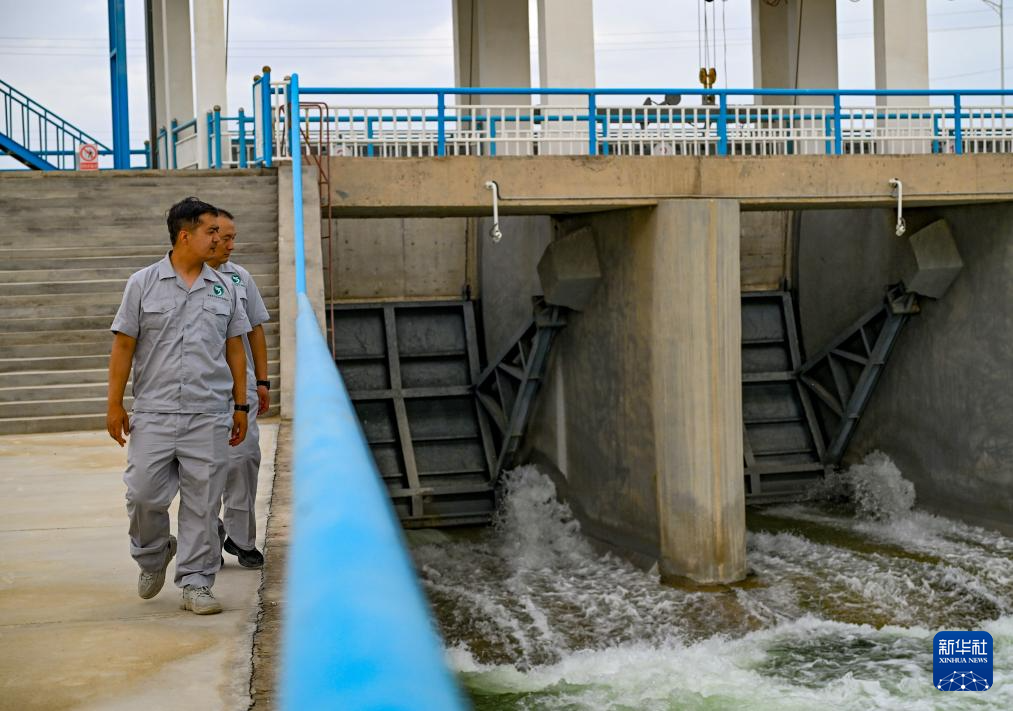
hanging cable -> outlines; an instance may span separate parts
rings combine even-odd
[[[698,66],[703,67],[704,65],[703,53],[702,34],[701,4],[699,2],[696,4],[697,10],[697,18],[698,24],[697,33],[698,55]]]
[[[727,37],[726,16],[726,12],[725,12],[727,0],[722,0],[722,19],[723,51],[723,72],[725,87],[727,90],[728,84],[727,53]]]
[[[704,62],[702,66],[704,72],[710,67],[709,36],[706,0],[704,0],[705,3],[703,11],[704,31],[703,38],[704,36]]]

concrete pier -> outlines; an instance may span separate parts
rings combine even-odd
[[[603,274],[598,290],[581,313],[571,313],[558,345],[543,404],[531,427],[535,457],[551,464],[567,478],[562,487],[590,536],[658,562],[663,577],[688,579],[700,583],[727,583],[745,576],[745,533],[742,453],[739,255],[739,208],[734,200],[661,201],[657,208],[623,211],[570,218],[562,233],[587,225],[593,231]]]

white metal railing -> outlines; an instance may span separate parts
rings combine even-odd
[[[743,104],[727,106],[724,118],[725,153],[732,155],[779,155],[834,154],[836,137],[840,137],[840,154],[899,154],[955,152],[954,109],[945,106],[849,107],[837,110],[827,105],[784,106]],[[589,120],[586,106],[537,106],[506,104],[453,106],[444,108],[444,155],[517,156],[587,154]],[[441,136],[434,105],[376,106],[318,106],[302,107],[301,115],[307,144],[326,145],[332,156],[377,157],[437,156]],[[721,131],[717,106],[620,105],[596,107],[595,118],[598,155],[715,155],[720,153]],[[977,107],[963,112],[962,137],[965,152],[1013,152],[1013,112],[997,107]],[[279,155],[289,154],[281,129],[277,129]],[[284,113],[284,98],[274,95],[275,113]]]
[[[588,155],[592,144],[596,155],[656,156],[661,155],[888,155],[930,153],[1013,153],[1013,110],[997,106],[865,106],[740,104],[710,105],[631,104],[596,106],[592,121],[586,104],[554,105],[504,104],[435,106],[431,104],[383,105],[333,105],[320,101],[301,106],[305,144],[319,146],[330,155],[363,157]],[[285,95],[272,93],[272,113],[275,117],[276,155],[285,156],[289,153],[284,129]],[[589,127],[594,124],[596,136],[589,142]]]

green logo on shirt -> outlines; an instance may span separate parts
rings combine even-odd
[[[241,278],[238,274],[233,274],[232,273],[231,278],[234,284],[239,285],[242,283]]]
[[[212,288],[213,288],[213,294],[216,296],[223,297],[225,290],[223,286],[219,284],[214,284]]]

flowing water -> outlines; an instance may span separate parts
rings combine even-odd
[[[772,507],[749,513],[748,562],[753,574],[745,583],[706,592],[661,585],[656,574],[639,570],[618,557],[593,550],[566,506],[557,502],[551,481],[531,466],[508,473],[498,524],[485,530],[453,533],[422,531],[410,533],[413,554],[448,648],[450,661],[476,709],[627,709],[634,711],[673,709],[1013,709],[1013,538],[913,510],[914,488],[885,456],[876,453],[846,473],[828,479],[820,489],[821,503]],[[937,692],[932,683],[932,638],[942,629],[984,629],[994,637],[994,686],[984,693]]]

